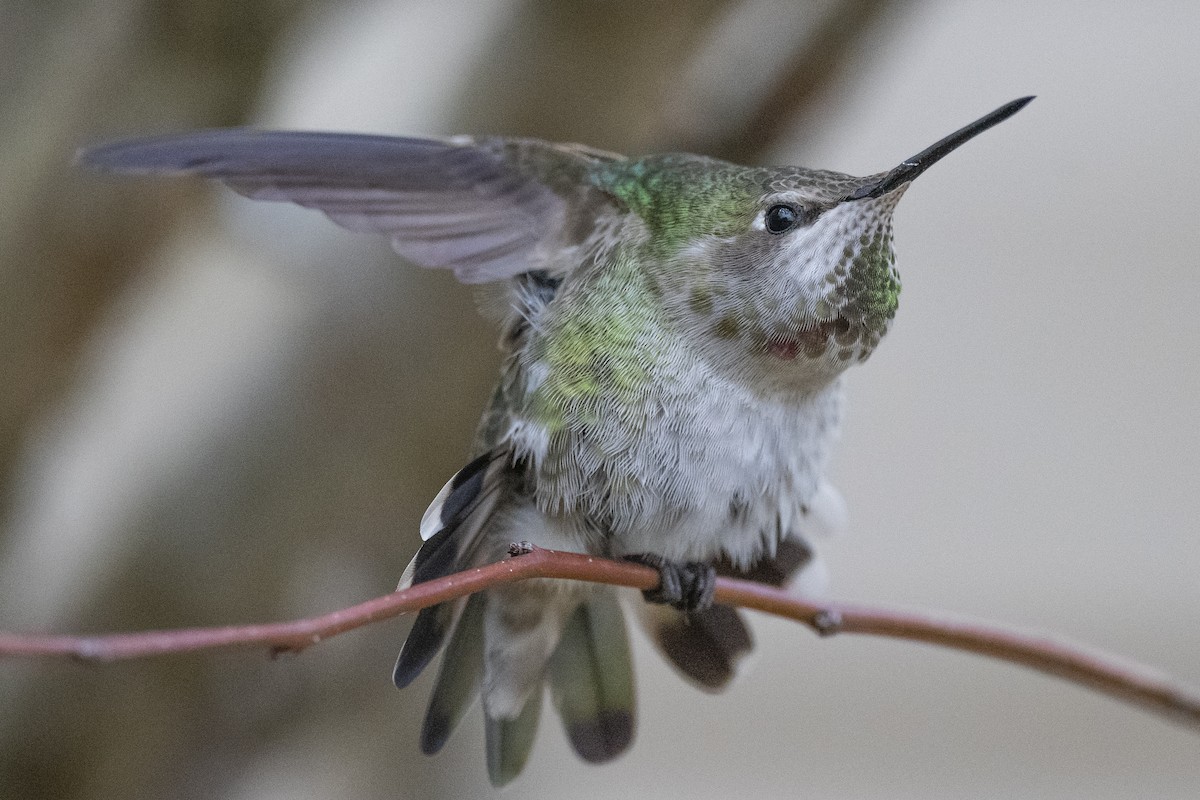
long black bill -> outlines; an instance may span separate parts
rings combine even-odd
[[[1033,95],[1012,101],[944,138],[916,155],[904,161],[881,178],[872,180],[855,190],[845,200],[854,200],[879,197],[914,179],[936,162],[967,141],[1015,114],[1033,100]]]

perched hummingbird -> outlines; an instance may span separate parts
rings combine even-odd
[[[629,158],[584,147],[524,139],[459,137],[444,140],[232,129],[117,142],[85,150],[79,160],[92,167],[120,172],[194,174],[219,179],[250,198],[289,201],[321,210],[345,228],[388,234],[400,255],[424,267],[451,269],[462,283],[498,283],[508,303],[501,337],[504,367],[474,444],[474,459],[447,483],[421,521],[423,544],[401,581],[401,588],[504,557],[511,542],[647,561],[661,569],[662,585],[634,606],[667,659],[703,688],[719,689],[730,679],[751,638],[737,611],[711,603],[714,569],[782,583],[812,556],[804,532],[840,501],[824,479],[829,448],[839,428],[843,370],[871,355],[896,313],[900,288],[892,246],[891,213],[912,180],[950,151],[1026,106],[1029,97],[1008,103],[890,170],[864,178],[796,167],[744,167],[698,155],[674,154]],[[483,696],[489,778],[504,785],[521,771],[533,741],[546,683],[576,752],[591,763],[610,760],[629,746],[634,730],[634,687],[619,591],[606,586],[541,579],[499,588],[421,611],[394,666],[395,685],[406,687],[447,644],[420,739],[426,753],[438,752],[478,691]]]

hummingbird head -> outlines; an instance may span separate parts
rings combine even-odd
[[[608,186],[645,224],[650,263],[666,309],[705,357],[755,385],[791,391],[820,388],[851,365],[867,359],[887,331],[897,309],[900,287],[892,242],[892,213],[913,179],[957,146],[1020,110],[1032,97],[1011,102],[887,171],[863,178],[830,171],[793,167],[747,168],[700,156],[682,155],[652,156],[626,164]]]

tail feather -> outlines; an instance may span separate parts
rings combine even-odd
[[[527,581],[520,584],[489,590],[484,615],[484,647],[483,702],[487,713],[498,718],[512,719],[521,714],[531,696],[541,693],[548,663],[558,645],[564,625],[581,599],[573,597],[573,587],[550,581]]]
[[[687,613],[664,606],[646,605],[638,610],[641,622],[660,651],[683,675],[705,690],[714,692],[722,690],[735,677],[740,660],[752,650],[753,640],[741,614],[729,606],[715,605],[703,611]]]
[[[631,658],[622,610],[611,592],[603,591],[590,601],[579,606],[569,619],[549,665],[548,676],[554,701],[571,744],[580,757],[591,763],[605,762],[621,754],[632,743],[635,719],[635,696]]]
[[[542,691],[536,691],[530,696],[520,714],[512,719],[497,718],[485,713],[486,760],[490,783],[497,787],[504,786],[516,777],[524,768],[536,736],[542,701]]]
[[[743,615],[729,606],[715,605],[701,612],[684,612],[660,605],[641,604],[638,609],[639,620],[664,657],[686,677],[707,691],[720,691],[732,680],[742,659],[752,651],[753,641]],[[717,574],[782,586],[812,562],[814,553],[810,545],[798,534],[779,541],[774,557],[761,560],[748,569],[737,569],[727,559],[716,563]]]
[[[436,683],[431,696],[421,732],[421,749],[428,756],[440,751],[476,696],[482,670],[483,646],[483,610],[485,596],[477,593],[469,599],[445,652]]]

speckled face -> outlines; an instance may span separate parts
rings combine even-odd
[[[698,156],[675,154],[612,166],[598,178],[601,186],[624,202],[647,228],[639,260],[657,288],[658,298],[710,361],[739,373],[746,379],[792,389],[820,386],[854,363],[866,359],[885,334],[898,306],[899,284],[892,247],[891,215],[907,183],[874,197],[850,198],[889,173],[863,178],[830,171],[794,167],[748,168]]]
[[[839,203],[823,213],[806,228],[798,228],[779,235],[778,252],[769,256],[763,272],[770,291],[781,293],[788,299],[765,308],[757,304],[772,335],[800,343],[806,357],[833,362],[842,368],[867,358],[885,334],[897,310],[900,287],[899,276],[894,267],[891,216],[902,189],[879,198]]]
[[[744,192],[741,213],[720,215],[722,229],[694,236],[675,253],[676,272],[667,278],[684,297],[690,327],[724,344],[724,357],[732,361],[749,357],[762,369],[778,374],[783,384],[827,380],[854,363],[865,360],[884,336],[897,309],[900,285],[892,248],[891,215],[907,184],[877,198],[846,199],[865,179],[824,171],[784,170],[755,172],[739,177],[756,179],[757,193]]]

